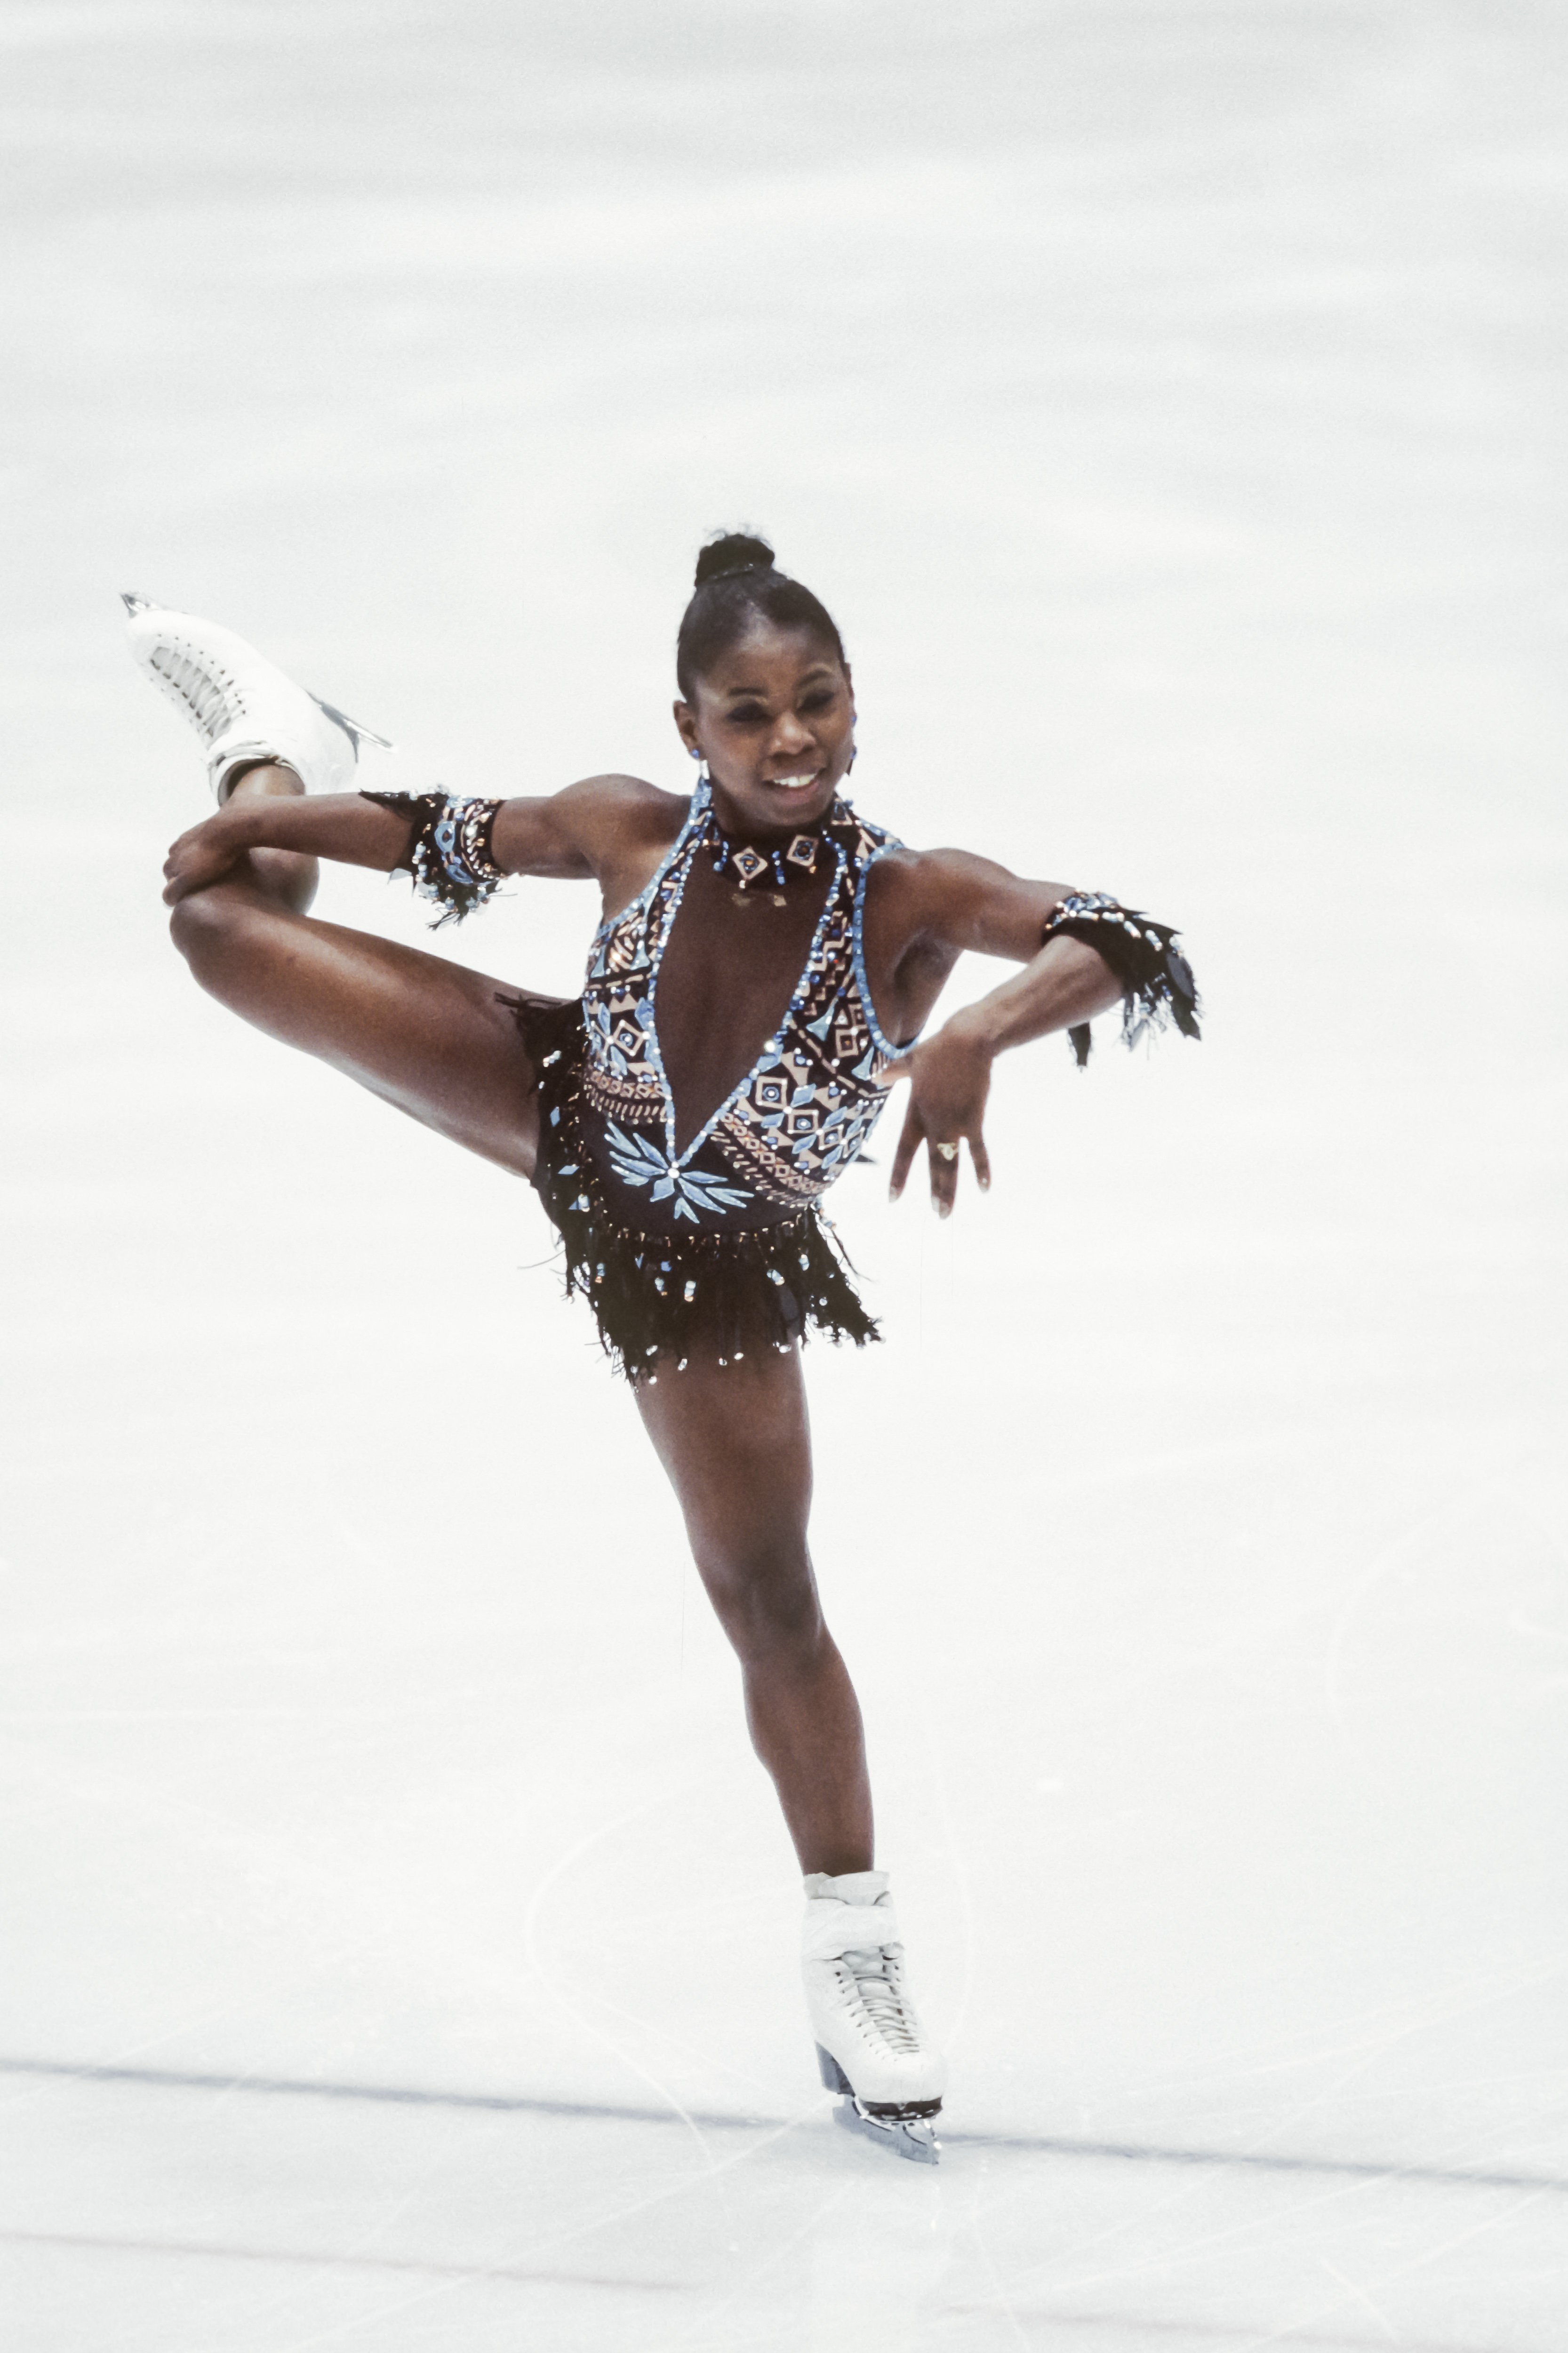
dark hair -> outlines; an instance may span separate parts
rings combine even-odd
[[[760,618],[780,627],[808,628],[822,638],[842,665],[846,657],[837,627],[821,602],[808,588],[777,570],[772,547],[759,536],[742,532],[716,534],[700,549],[696,566],[694,592],[680,623],[677,643],[677,673],[682,695],[689,701],[696,681]]]

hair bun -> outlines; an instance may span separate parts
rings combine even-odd
[[[774,569],[774,552],[766,541],[752,533],[726,533],[717,535],[700,549],[695,569],[695,586],[699,587],[710,581],[752,570],[765,571]]]

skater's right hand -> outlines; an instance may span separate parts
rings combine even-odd
[[[181,835],[172,846],[163,868],[166,881],[163,895],[163,902],[172,906],[185,897],[211,886],[230,872],[247,846],[224,809]]]

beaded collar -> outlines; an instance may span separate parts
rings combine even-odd
[[[710,801],[698,839],[700,846],[710,853],[714,873],[732,875],[739,892],[744,892],[767,879],[781,891],[792,881],[798,882],[814,875],[826,845],[826,817],[816,827],[795,833],[787,843],[762,846],[732,839],[723,832]]]

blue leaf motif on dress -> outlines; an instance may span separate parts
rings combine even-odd
[[[614,1121],[605,1120],[609,1163],[617,1177],[629,1187],[649,1187],[651,1199],[673,1199],[675,1218],[699,1223],[699,1211],[721,1219],[726,1208],[744,1207],[753,1197],[750,1191],[739,1187],[717,1176],[709,1176],[670,1161],[647,1137],[628,1134]]]

